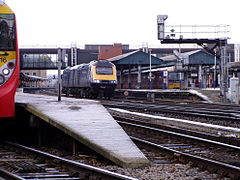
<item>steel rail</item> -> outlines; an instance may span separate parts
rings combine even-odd
[[[190,135],[180,133],[176,132],[168,131],[169,130],[164,130],[157,128],[149,127],[145,126],[132,123],[128,123],[119,121],[117,121],[118,123],[123,124],[124,124],[136,127],[147,129],[149,130],[158,132],[170,135],[172,135],[184,138],[191,139],[202,142],[212,144],[223,147],[229,148],[240,152],[240,148],[239,146],[235,146],[233,145],[220,142],[218,142],[216,141],[203,138],[197,137]]]
[[[192,130],[178,127],[161,124],[158,124],[150,123],[146,121],[142,120],[143,119],[139,117],[136,117],[141,119],[141,120],[135,119],[128,117],[124,117],[119,115],[115,115],[114,112],[112,115],[114,119],[118,121],[119,123],[123,123],[123,121],[127,121],[131,123],[137,123],[138,125],[142,125],[150,127],[157,128],[164,130],[170,131],[172,132],[183,133],[187,135],[191,135],[197,137],[205,139],[207,139],[223,143],[239,147],[240,141],[234,138],[226,137],[214,134],[212,134],[195,130]]]
[[[184,110],[184,108],[182,106],[179,110],[179,108],[169,107],[171,106],[166,107],[162,106],[154,105],[140,104],[139,102],[137,107],[136,104],[137,103],[129,103],[131,104],[126,103],[106,102],[101,103],[105,106],[122,108],[125,109],[127,108],[132,109],[141,110],[158,113],[167,113],[183,115],[191,116],[195,116],[204,118],[219,119],[223,120],[240,122],[240,117],[236,116],[236,114],[235,114],[232,116],[231,117],[229,113],[221,113],[223,115],[219,115],[220,113],[218,112],[215,113],[209,112],[198,111],[194,109],[190,110]]]
[[[115,180],[137,180],[136,178],[130,177],[113,172],[99,168],[81,163],[71,160],[60,157],[55,155],[31,148],[16,143],[8,142],[4,141],[4,143],[26,151],[29,151],[36,154],[40,156],[44,156],[44,157],[52,160],[56,160],[62,164],[66,165],[67,167],[71,167],[74,169],[82,169],[90,173],[96,173],[103,177],[104,179]]]
[[[159,99],[162,96],[158,97],[159,95],[158,93],[154,93],[155,94],[155,98],[154,103],[157,104],[175,104],[173,105],[181,104],[184,102],[184,104],[191,104],[191,106],[200,107],[206,107],[206,105],[212,107],[217,107],[217,108],[221,107],[226,110],[227,109],[231,110],[235,109],[236,110],[240,110],[240,105],[232,104],[214,103],[195,102],[190,101],[181,101],[184,100],[184,97],[182,97],[182,100],[176,99],[172,100],[174,101],[169,100]],[[143,95],[143,92],[134,92],[134,93],[131,97],[127,98],[129,97],[122,98],[124,97],[119,97],[119,92],[115,91],[117,92],[115,92],[117,96],[114,97],[114,99],[119,99],[123,101],[128,101],[135,100],[135,101],[138,99],[138,101],[146,101],[146,103],[151,103],[147,97],[147,93],[151,93],[153,92],[145,92]],[[140,96],[141,98],[140,100],[139,98]],[[174,92],[171,93],[174,94]],[[122,91],[121,93],[123,93]]]
[[[217,169],[228,173],[229,176],[233,176],[235,178],[239,178],[240,176],[240,167],[238,167],[225,163],[209,159],[194,155],[189,154],[182,152],[169,148],[165,147],[161,145],[157,144],[141,139],[131,136],[130,136],[132,140],[146,144],[168,152],[174,155],[179,157],[181,156],[186,158],[196,163],[204,163],[204,166],[208,166],[210,168],[216,167]]]
[[[239,177],[240,177],[240,167],[236,166],[216,160],[210,159],[196,155],[189,154],[185,152],[183,152],[166,147],[146,140],[131,136],[130,136],[133,140],[150,145],[158,148],[174,155],[176,155],[179,157],[184,157],[194,162],[199,163],[204,163],[204,165],[212,168],[212,166],[216,167],[216,168],[219,172],[220,170],[224,172],[229,174],[230,176]],[[173,132],[165,130],[149,127],[144,126],[131,123],[121,122],[117,121],[121,124],[124,124],[136,127],[138,127],[146,129],[163,133],[180,137],[190,139],[192,139],[206,143],[213,144],[218,146],[232,149],[238,152],[240,152],[240,147],[223,143],[215,141],[197,137],[180,133]]]
[[[0,177],[1,177],[8,180],[25,180],[25,179],[15,174],[5,170],[1,168],[0,169]]]

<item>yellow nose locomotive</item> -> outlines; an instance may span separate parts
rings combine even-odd
[[[0,0],[0,117],[15,117],[15,103],[14,99],[17,86],[18,86],[19,72],[19,54],[17,40],[16,21],[14,12],[6,5],[4,1]]]
[[[83,64],[72,67],[66,68],[63,73],[62,81],[63,91],[67,96],[71,95],[79,97],[83,97],[96,98],[100,94],[102,93],[105,98],[109,98],[113,96],[115,88],[116,88],[117,82],[116,66],[112,63],[106,60],[100,60],[96,61],[91,61],[91,62],[87,64]]]

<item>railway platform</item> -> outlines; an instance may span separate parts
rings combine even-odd
[[[152,101],[164,99],[166,100],[187,101],[198,102],[217,103],[221,103],[221,100],[219,95],[221,90],[217,89],[207,89],[199,90],[201,89],[195,90],[189,90],[169,89],[118,89],[114,92],[116,97],[125,98],[130,98],[134,97],[134,98],[138,97],[151,100]]]
[[[83,99],[75,99],[62,97],[62,101],[58,101],[57,97],[51,96],[29,94],[17,92],[16,97],[16,102],[22,106],[31,113],[64,132],[83,144],[110,160],[123,167],[129,167],[134,168],[148,165],[149,161],[116,121],[113,118],[108,112],[98,101]]]

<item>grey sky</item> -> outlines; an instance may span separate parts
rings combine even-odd
[[[89,44],[123,43],[141,46],[142,42],[147,42],[151,46],[157,46],[160,44],[157,38],[157,26],[156,19],[158,14],[167,14],[169,18],[165,21],[167,25],[212,25],[225,24],[230,25],[229,42],[236,43],[240,43],[240,25],[238,21],[238,16],[239,3],[235,0],[224,1],[214,0],[203,0],[199,1],[187,0],[146,0],[69,0],[65,1],[61,0],[6,0],[6,2],[15,12],[17,16],[18,24],[19,42],[20,46],[27,45],[70,45],[73,41],[80,45]]]

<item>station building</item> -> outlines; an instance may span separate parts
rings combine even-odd
[[[165,89],[186,88],[184,89],[193,88],[202,88],[213,87],[214,81],[214,67],[218,67],[219,61],[213,55],[203,50],[196,50],[179,54],[182,57],[180,58],[175,55],[170,55],[159,58],[149,53],[144,52],[140,49],[138,50],[111,58],[107,59],[117,66],[118,74],[118,88],[122,88],[153,89]],[[219,73],[216,68],[215,74]]]

